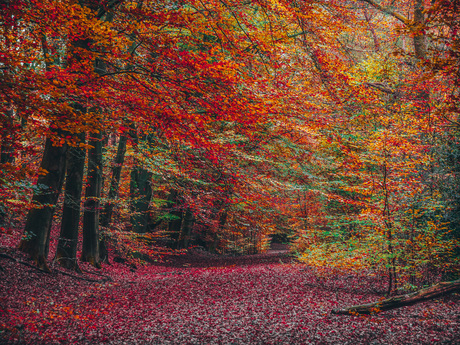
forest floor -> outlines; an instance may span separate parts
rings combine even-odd
[[[54,266],[51,275],[27,265],[27,259],[15,250],[0,249],[0,344],[36,345],[45,344],[285,344],[460,344],[460,297],[454,294],[443,298],[367,317],[335,315],[331,314],[331,309],[378,300],[384,296],[384,282],[369,274],[339,274],[325,270],[319,271],[295,262],[281,246],[264,254],[236,257],[220,257],[197,251],[191,254],[170,258],[162,263],[135,268],[119,263],[105,265],[101,271],[82,264],[85,274],[79,275]]]

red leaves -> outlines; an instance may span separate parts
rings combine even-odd
[[[2,313],[0,319],[3,338],[7,340],[19,339],[25,344],[41,344],[57,342],[64,344],[109,343],[152,343],[261,344],[341,343],[367,343],[378,341],[395,344],[427,344],[433,341],[453,341],[460,330],[458,319],[459,311],[457,297],[389,312],[384,316],[366,317],[329,316],[329,311],[338,305],[350,304],[378,298],[379,281],[367,276],[334,275],[327,278],[322,274],[302,270],[302,266],[280,264],[278,254],[272,254],[222,259],[204,255],[187,257],[192,267],[184,268],[185,261],[176,261],[176,269],[169,266],[148,266],[132,272],[124,265],[105,266],[105,270],[116,282],[92,283],[59,274],[47,275],[10,261],[1,260],[4,271],[0,273],[0,288],[6,293],[1,296]],[[406,331],[409,324],[411,332]]]

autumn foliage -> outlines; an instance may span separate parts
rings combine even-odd
[[[459,173],[459,40],[458,1],[363,1],[258,1],[223,0],[157,1],[88,0],[19,0],[1,2],[0,75],[0,126],[1,148],[0,179],[0,225],[2,246],[18,246],[45,271],[53,258],[65,267],[79,272],[79,259],[100,268],[100,263],[120,256],[132,263],[160,260],[163,254],[198,246],[218,254],[254,254],[266,251],[272,237],[285,237],[299,260],[319,270],[370,270],[387,279],[387,294],[410,290],[458,275],[460,226]]]

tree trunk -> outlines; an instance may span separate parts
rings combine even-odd
[[[63,267],[80,272],[77,261],[77,255],[78,233],[80,217],[81,203],[82,188],[86,153],[85,149],[79,146],[69,147],[67,162],[67,171],[63,211],[60,235],[55,260]],[[85,143],[85,133],[78,134],[79,143]]]
[[[406,306],[412,305],[446,295],[452,293],[460,291],[460,279],[454,281],[446,282],[442,282],[430,287],[422,289],[416,292],[404,295],[395,296],[391,298],[367,304],[354,306],[342,309],[337,309],[331,310],[333,314],[355,315],[368,314],[374,314]]]
[[[174,248],[178,249],[180,246],[180,237],[183,218],[183,214],[181,210],[180,210],[175,209],[170,212],[171,218],[168,223],[168,231],[171,237],[174,241],[174,245],[173,243]]]
[[[132,206],[133,210],[133,214],[131,220],[133,226],[133,230],[138,233],[146,233],[149,220],[148,211],[152,194],[151,182],[152,174],[146,170],[138,166],[135,166],[131,173],[131,194],[133,198],[133,202]]]
[[[416,0],[414,6],[414,21],[415,27],[417,31],[415,33],[413,37],[413,41],[415,54],[418,59],[422,61],[426,59],[427,47],[426,35],[423,31],[424,22],[425,20],[423,0]]]
[[[99,224],[100,202],[102,183],[102,148],[103,144],[101,131],[94,136],[88,143],[92,146],[89,150],[88,155],[88,164],[87,183],[85,191],[85,198],[83,222],[83,242],[81,258],[82,261],[91,263],[95,267],[100,268],[99,253]]]
[[[51,139],[47,138],[40,168],[42,173],[39,175],[37,183],[39,190],[35,191],[32,199],[33,205],[28,214],[24,231],[24,235],[19,244],[18,249],[28,254],[35,260],[38,267],[50,272],[46,261],[49,248],[49,239],[53,215],[55,210],[56,205],[63,183],[65,176],[67,145],[58,146],[54,146]]]
[[[120,137],[118,145],[117,152],[112,170],[112,175],[109,189],[107,199],[108,199],[103,208],[100,219],[100,225],[102,228],[103,233],[101,237],[100,246],[100,258],[101,262],[109,262],[107,244],[107,236],[105,233],[108,229],[111,222],[113,211],[115,204],[114,200],[118,197],[119,191],[119,185],[122,167],[123,165],[126,151],[127,141],[127,136],[124,135]]]
[[[167,200],[166,210],[169,216],[168,219],[168,232],[169,236],[172,240],[172,248],[180,248],[180,239],[183,217],[183,213],[178,204],[179,200],[179,194],[177,190],[171,189],[169,194]]]
[[[149,216],[148,211],[152,194],[151,179],[152,181],[152,173],[141,167],[140,167],[136,159],[135,166],[131,171],[130,192],[132,199],[132,203],[131,205],[133,213],[131,217],[131,221],[134,231],[138,233],[146,233],[149,221]],[[136,150],[138,149],[139,139],[133,124],[132,125],[131,136],[132,136]],[[146,136],[142,136],[140,140],[146,140]]]
[[[193,213],[189,210],[187,210],[183,218],[182,226],[181,231],[178,242],[178,249],[186,248],[189,246],[191,238],[191,231],[194,218],[193,217]]]

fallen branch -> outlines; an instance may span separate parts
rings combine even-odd
[[[383,92],[390,94],[395,94],[398,92],[391,89],[386,85],[382,83],[373,83],[365,82],[364,85],[375,88]]]
[[[336,309],[332,310],[333,314],[351,315],[374,314],[406,306],[412,305],[456,292],[460,292],[460,279],[448,282],[442,282],[427,288],[422,289],[416,292],[404,295],[395,296],[387,299],[367,304],[353,306],[341,309]]]

